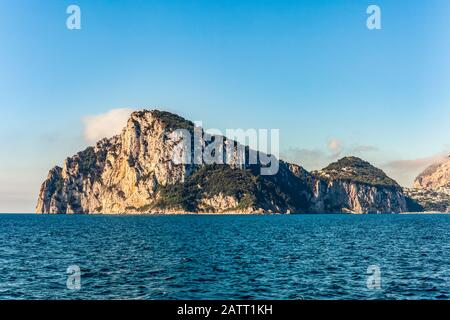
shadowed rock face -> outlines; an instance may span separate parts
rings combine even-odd
[[[56,167],[51,170],[41,187],[36,208],[36,213],[175,213],[200,212],[221,213],[225,212],[246,213],[308,213],[347,212],[362,213],[407,211],[406,203],[400,187],[380,170],[357,158],[346,158],[318,172],[309,173],[300,166],[280,161],[278,174],[270,176],[260,175],[261,164],[238,165],[237,161],[222,165],[177,164],[173,162],[173,154],[178,152],[171,134],[177,129],[193,130],[193,123],[173,114],[156,110],[133,112],[120,135],[99,141],[96,145],[88,148],[65,160],[62,168]],[[237,159],[235,141],[225,139],[225,144],[233,146],[231,159]]]

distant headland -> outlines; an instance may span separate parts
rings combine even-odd
[[[403,188],[381,170],[358,157],[345,157],[318,171],[309,172],[298,165],[279,160],[276,173],[271,175],[262,175],[261,170],[267,164],[258,160],[252,163],[248,161],[240,162],[240,150],[249,155],[253,150],[225,137],[219,137],[226,142],[224,147],[215,151],[215,155],[235,160],[216,164],[181,163],[174,161],[173,155],[179,151],[173,133],[180,129],[194,133],[195,127],[193,123],[175,114],[157,110],[145,110],[132,113],[121,134],[108,139],[103,139],[92,146],[65,160],[62,168],[57,166],[51,169],[39,192],[36,213],[69,214],[100,214],[193,213],[392,213],[432,211],[450,212],[450,160],[430,167],[417,177],[412,189]],[[209,135],[209,141],[219,138]]]

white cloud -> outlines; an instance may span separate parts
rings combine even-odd
[[[84,116],[83,121],[85,126],[84,131],[84,137],[87,142],[93,143],[103,138],[107,138],[111,137],[120,133],[125,126],[128,119],[130,115],[133,110],[126,108],[119,108],[117,109],[112,109],[103,114]]]
[[[342,144],[340,140],[336,138],[333,138],[329,140],[327,145],[328,149],[329,149],[334,152],[339,153],[341,152],[342,148]]]

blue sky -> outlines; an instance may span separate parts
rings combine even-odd
[[[0,0],[0,151],[0,212],[33,212],[39,187],[50,168],[90,144],[84,138],[84,117],[104,113],[117,108],[159,108],[178,113],[192,120],[202,120],[205,127],[224,128],[280,128],[282,156],[309,169],[317,169],[341,156],[354,153],[380,167],[404,185],[409,184],[416,172],[450,150],[450,18],[450,1],[298,1],[169,1],[12,1]],[[371,3],[381,7],[382,30],[366,29],[366,9]],[[68,30],[66,9],[72,3],[81,7],[81,30]]]

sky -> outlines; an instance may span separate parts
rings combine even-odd
[[[34,212],[40,185],[54,165],[62,165],[64,159],[94,143],[95,139],[122,125],[131,110],[156,108],[177,113],[193,121],[202,121],[205,128],[251,128],[280,129],[280,145],[282,158],[302,165],[309,170],[319,169],[343,156],[356,155],[381,168],[403,186],[410,186],[415,176],[428,165],[450,154],[450,2],[445,0],[415,1],[301,0],[217,1],[208,0],[108,1],[64,1],[0,0],[0,212]],[[71,30],[66,27],[67,7],[73,3],[81,8],[81,30]],[[368,5],[377,4],[381,11],[381,30],[369,30],[366,25]]]

